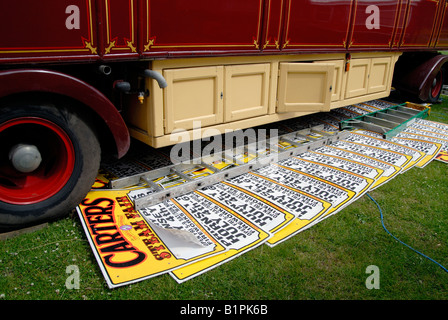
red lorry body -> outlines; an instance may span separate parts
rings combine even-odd
[[[246,63],[261,57],[334,54],[344,57],[347,72],[351,54],[375,52],[403,54],[396,63],[393,84],[396,89],[422,100],[429,98],[438,99],[444,79],[447,57],[437,53],[448,49],[448,0],[170,0],[25,0],[0,2],[0,145],[0,229],[21,226],[60,216],[78,204],[88,192],[98,171],[100,155],[96,143],[110,144],[118,157],[125,155],[131,142],[129,131],[121,113],[126,94],[136,93],[133,87],[141,71],[151,65],[151,61],[202,57],[211,58],[244,57]],[[111,65],[115,74],[106,78]],[[147,73],[144,77],[157,77],[157,73]],[[147,87],[140,94],[147,94]],[[161,89],[164,84],[159,77]]]
[[[334,1],[316,0],[229,0],[225,1],[211,0],[170,1],[152,0],[44,0],[20,2],[6,1],[0,3],[0,64],[40,62],[70,62],[104,60],[130,60],[179,56],[301,53],[306,52],[353,52],[363,50],[389,50],[394,51],[443,50],[448,48],[448,0],[399,0],[373,1],[345,0]],[[366,20],[371,13],[365,10],[373,4],[380,12],[381,27],[377,29],[366,29]],[[74,6],[80,11],[71,11]]]

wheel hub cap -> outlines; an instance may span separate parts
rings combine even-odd
[[[17,144],[10,150],[9,157],[10,160],[15,169],[19,171],[24,173],[28,173],[32,172],[38,168],[42,161],[41,155],[37,147],[33,145],[23,144]]]

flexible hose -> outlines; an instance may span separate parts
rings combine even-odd
[[[378,208],[380,213],[381,221],[383,227],[385,231],[397,241],[404,245],[410,249],[417,253],[436,264],[440,267],[446,272],[448,272],[447,268],[446,268],[438,262],[420,252],[413,248],[407,244],[403,242],[393,235],[386,227],[384,223],[384,219],[382,210],[379,204],[367,193],[365,194],[375,203]]]

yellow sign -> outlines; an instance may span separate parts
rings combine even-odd
[[[440,151],[438,155],[437,155],[435,159],[439,161],[446,162],[448,163],[448,151]]]
[[[214,234],[218,241],[226,247],[227,251],[221,254],[205,259],[193,264],[172,271],[171,275],[179,283],[186,281],[238,256],[264,243],[272,234],[265,232],[235,212],[209,197],[194,191],[193,193],[178,197],[172,200],[176,207],[187,215],[193,218],[206,230]]]
[[[272,238],[268,240],[268,245],[275,245],[283,241],[302,230],[306,226],[320,217],[330,209],[332,204],[328,202],[291,186],[284,182],[278,183],[273,180],[259,174],[251,173],[228,180],[224,184],[228,185],[256,198],[260,199],[270,206],[287,213],[294,215],[295,219],[279,230],[276,231]]]
[[[156,223],[151,223],[143,217],[141,213],[135,211],[132,204],[127,196],[127,191],[91,191],[77,208],[82,223],[93,251],[108,284],[111,288],[160,275],[176,268],[226,250],[220,243],[193,221],[190,221],[190,228],[187,235],[196,241],[185,242],[185,234],[180,235],[176,234],[175,229],[164,228]],[[175,244],[180,242],[189,250],[180,251]]]

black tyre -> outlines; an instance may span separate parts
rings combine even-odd
[[[52,220],[66,215],[79,204],[91,188],[99,169],[101,155],[99,141],[93,129],[81,116],[66,106],[47,103],[32,104],[28,103],[15,103],[0,107],[0,231],[22,227]]]

